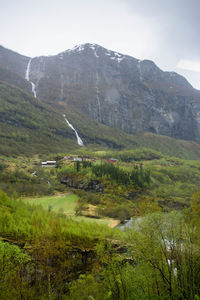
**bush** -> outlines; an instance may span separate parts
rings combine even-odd
[[[129,208],[126,206],[121,205],[113,206],[112,204],[108,204],[104,209],[99,209],[99,214],[101,214],[101,215],[113,218],[118,219],[121,221],[123,221],[130,218],[131,217],[131,213]]]

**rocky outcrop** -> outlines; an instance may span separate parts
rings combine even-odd
[[[83,180],[79,179],[78,178],[76,175],[72,174],[73,175],[65,176],[66,177],[62,176],[60,179],[60,181],[62,184],[66,184],[68,187],[78,189],[82,189],[86,191],[104,192],[104,189],[100,181],[98,180],[92,180],[92,179],[88,181]]]

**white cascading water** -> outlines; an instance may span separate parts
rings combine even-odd
[[[97,71],[96,74],[96,88],[95,86],[96,90],[96,96],[98,107],[98,111],[99,119],[100,123],[102,121],[101,114],[101,108],[99,96],[100,92],[99,89],[98,85],[99,87],[99,76]]]
[[[99,120],[101,123],[101,108],[100,104],[99,95],[100,92],[98,87],[96,87],[96,94],[98,106],[99,114]]]
[[[63,114],[63,116],[66,122],[71,129],[75,132],[77,140],[78,145],[80,146],[84,146],[82,139],[80,138],[77,132],[73,126],[67,119],[65,114]]]
[[[36,90],[36,85],[31,81],[30,80],[30,70],[32,59],[33,58],[31,58],[28,63],[26,70],[25,77],[26,80],[31,83],[32,88],[32,92],[35,98],[37,97]]]
[[[62,101],[64,96],[64,85],[63,74],[61,74],[61,84],[60,97],[61,102]]]
[[[138,61],[137,68],[139,72],[140,80],[141,81],[143,81],[143,77],[141,67],[141,62],[143,61],[139,60]]]

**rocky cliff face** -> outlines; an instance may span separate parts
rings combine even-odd
[[[25,72],[28,62],[30,58],[19,54],[15,52],[0,46],[0,81],[4,81],[5,82],[16,86],[27,91],[31,91],[31,84],[25,80]]]
[[[134,133],[147,131],[182,139],[193,140],[200,142],[200,92],[192,88],[185,78],[173,72],[163,72],[151,61],[145,60],[141,61],[129,56],[108,50],[100,46],[93,44],[84,44],[61,53],[55,56],[41,57],[36,57],[31,60],[29,75],[30,81],[34,83],[38,98],[49,103],[66,103],[68,107],[91,117],[106,125],[119,128],[128,133]],[[23,65],[24,71],[19,73],[26,73],[26,69]],[[28,60],[24,59],[28,65]]]

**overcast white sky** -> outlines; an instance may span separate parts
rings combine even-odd
[[[43,55],[50,55],[59,53],[81,43],[96,43],[107,48],[142,59],[151,59],[163,70],[175,71],[185,76],[194,87],[200,89],[200,0],[0,0],[0,44],[10,49],[31,57]]]

